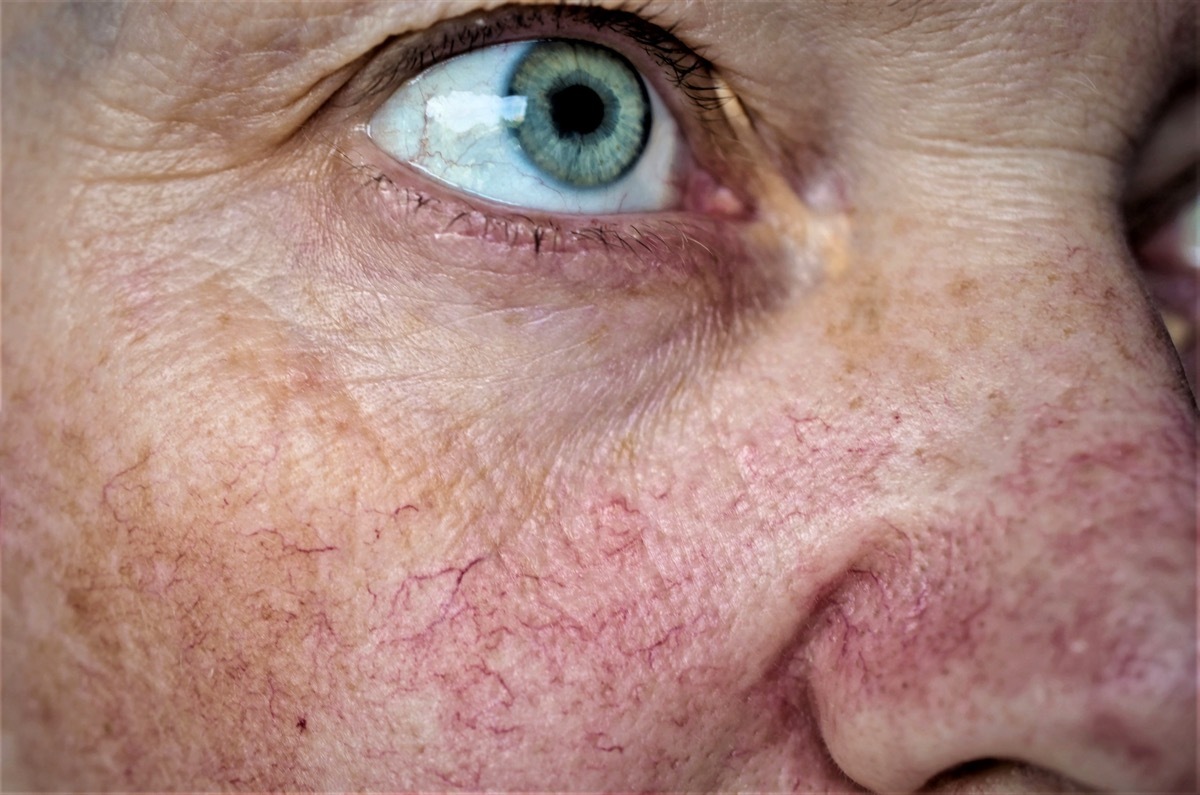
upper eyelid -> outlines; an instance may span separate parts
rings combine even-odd
[[[719,87],[712,64],[665,29],[635,13],[596,6],[559,5],[549,6],[508,6],[488,12],[477,12],[440,22],[425,31],[403,35],[385,42],[372,54],[360,78],[355,80],[345,104],[380,102],[405,82],[436,63],[482,46],[539,37],[589,38],[586,33],[591,31],[602,45],[613,46],[616,42],[602,39],[622,39],[640,50],[659,67],[666,82],[685,96],[701,115],[718,114],[729,96]]]

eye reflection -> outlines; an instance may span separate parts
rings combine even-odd
[[[626,60],[610,50],[582,42],[552,41],[537,43],[528,50],[514,71],[507,94],[527,98],[526,117],[513,129],[524,154],[543,171],[571,187],[592,187],[612,182],[627,171],[643,153],[652,120],[645,85]]]
[[[1164,325],[1178,353],[1193,391],[1197,389],[1197,338],[1200,325],[1200,199],[1194,196],[1190,203],[1144,240],[1137,248],[1137,258],[1150,294],[1162,317]]]
[[[673,177],[679,155],[680,132],[664,104],[625,58],[613,50],[588,42],[558,39],[493,45],[435,64],[401,86],[379,109],[369,124],[369,135],[384,152],[451,187],[503,204],[553,212],[603,214],[671,209],[677,200]]]
[[[1180,356],[1185,372],[1194,392],[1197,385],[1197,338],[1200,333],[1200,197],[1197,192],[1200,181],[1200,141],[1197,137],[1195,124],[1200,103],[1193,75],[1171,91],[1164,109],[1158,116],[1132,165],[1128,178],[1123,206],[1128,234],[1149,293]]]

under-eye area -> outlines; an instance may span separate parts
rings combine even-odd
[[[641,292],[656,285],[675,294],[678,301],[694,290],[702,290],[709,300],[765,303],[766,294],[779,290],[783,276],[773,258],[747,234],[749,220],[716,219],[682,211],[609,216],[557,215],[499,208],[411,174],[406,167],[362,144],[346,151],[355,164],[334,185],[329,199],[343,210],[336,223],[354,226],[350,251],[366,246],[361,259],[374,282],[410,278],[406,270],[374,255],[381,245],[401,251],[418,252],[447,273],[521,277],[527,300],[562,289],[585,296],[595,289]],[[509,280],[504,289],[510,292],[516,285]]]

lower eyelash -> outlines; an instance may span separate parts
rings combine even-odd
[[[482,222],[482,230],[465,233],[470,236],[499,241],[513,247],[519,247],[531,244],[536,255],[542,254],[544,245],[548,251],[558,251],[563,230],[555,224],[539,223],[526,216],[514,216],[510,218],[502,218],[475,211],[461,211],[450,218],[443,228],[443,233],[454,233],[456,226],[477,226]],[[396,197],[407,213],[414,214],[426,208],[439,207],[443,200],[411,187],[398,186],[388,175],[361,165],[360,168],[380,192]]]
[[[532,248],[534,256],[570,253],[582,245],[598,247],[608,251],[620,251],[633,255],[660,256],[671,247],[663,234],[646,226],[610,224],[568,227],[552,222],[544,222],[519,214],[501,217],[476,210],[463,210],[452,216],[442,229],[443,233],[456,233],[502,243],[514,248]],[[399,197],[406,211],[412,213],[442,205],[442,200],[414,188],[397,186],[391,178],[380,172],[372,172],[370,178],[379,190]],[[687,236],[681,223],[671,222],[681,238]],[[695,245],[708,250],[692,237],[687,237]]]
[[[514,272],[539,273],[606,289],[636,286],[653,282],[681,284],[699,279],[705,283],[740,278],[726,271],[744,255],[740,242],[741,230],[736,222],[705,224],[674,216],[577,225],[520,214],[501,215],[467,205],[459,199],[446,199],[417,187],[399,184],[385,172],[367,163],[353,166],[361,176],[359,180],[385,202],[384,215],[398,216],[408,235],[472,239],[504,247],[496,256],[487,260],[489,270],[498,262]],[[408,231],[413,223],[428,227],[420,232]]]

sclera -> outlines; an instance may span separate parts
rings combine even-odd
[[[402,85],[376,112],[368,124],[368,135],[382,151],[444,185],[502,204],[555,213],[603,215],[670,210],[680,202],[674,177],[682,138],[676,122],[652,86],[646,86],[650,103],[651,127],[644,152],[629,171],[611,184],[589,188],[571,188],[540,173],[511,133],[511,126],[519,121],[514,97],[506,97],[508,79],[513,67],[537,41],[525,41],[488,46],[435,64]]]

